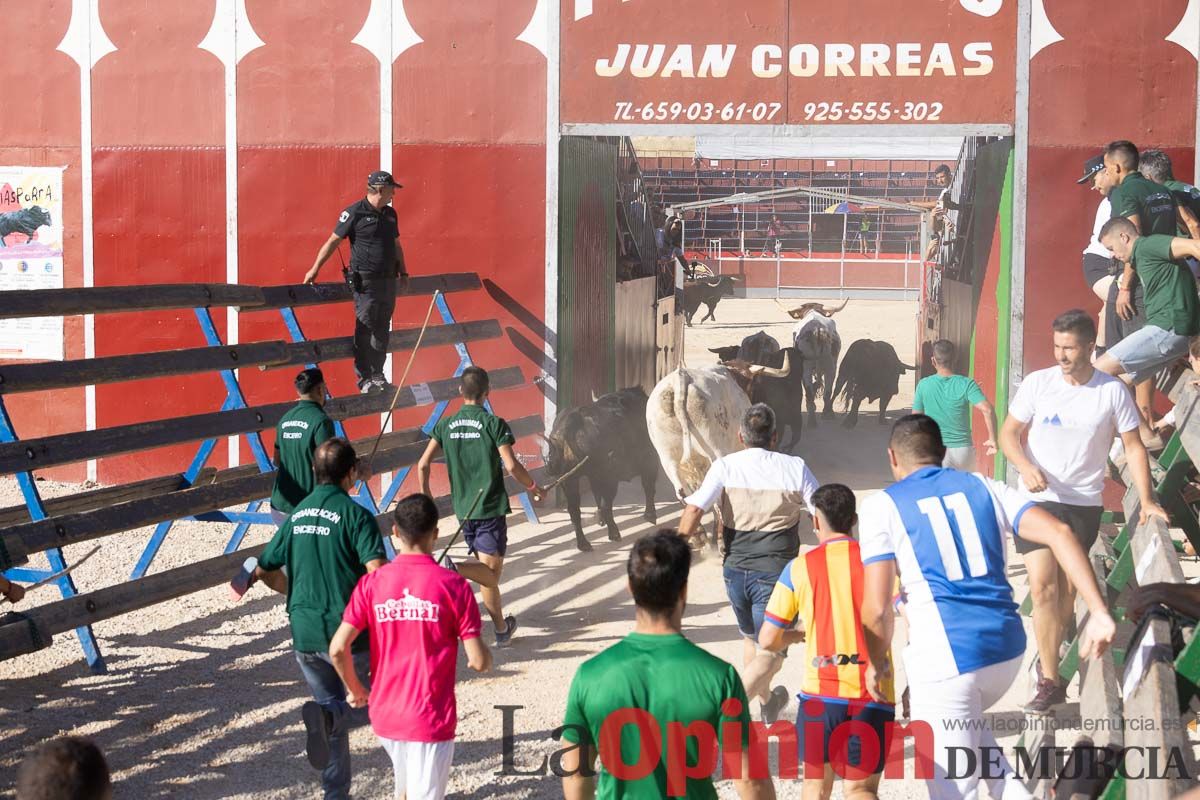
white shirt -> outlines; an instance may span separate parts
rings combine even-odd
[[[753,531],[777,531],[794,525],[804,509],[812,513],[811,498],[819,484],[802,458],[760,448],[749,448],[720,458],[713,462],[698,490],[683,501],[688,505],[708,511],[721,499],[725,525],[738,530]]]
[[[1087,254],[1094,254],[1104,258],[1112,258],[1113,254],[1099,240],[1100,230],[1112,217],[1110,198],[1104,197],[1098,207],[1095,218],[1093,232],[1088,245],[1082,253]]]
[[[1058,366],[1033,372],[1024,378],[1010,406],[1009,414],[1019,421],[1030,425],[1027,450],[1031,459],[1045,475],[1048,489],[1033,494],[1020,482],[1020,490],[1029,498],[1086,506],[1100,506],[1109,449],[1115,436],[1138,429],[1139,423],[1138,412],[1130,391],[1118,379],[1096,370],[1085,385],[1069,385]]]
[[[1034,504],[1011,488],[982,476],[938,467],[926,467],[862,501],[859,517],[860,554],[864,565],[894,559],[906,602],[909,641],[905,655],[907,665],[920,665],[921,681],[942,680],[1022,656],[1027,641],[1006,574],[1006,536],[1018,531],[1023,513]]]

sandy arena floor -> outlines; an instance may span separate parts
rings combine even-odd
[[[0,792],[11,793],[17,763],[34,744],[63,733],[89,735],[103,748],[115,775],[118,798],[319,798],[319,777],[305,761],[299,707],[308,696],[292,654],[282,601],[261,586],[235,605],[219,587],[94,626],[110,668],[108,675],[90,676],[73,635],[61,635],[48,650],[0,664]],[[451,797],[561,798],[559,779],[536,768],[559,748],[549,734],[560,723],[570,679],[579,664],[629,631],[633,613],[625,588],[624,564],[629,540],[652,529],[640,519],[640,492],[627,485],[619,503],[624,542],[609,543],[598,527],[587,529],[596,551],[577,554],[565,510],[549,511],[536,526],[515,516],[504,585],[507,609],[520,617],[521,628],[510,649],[497,651],[494,672],[480,677],[460,667],[458,688],[459,724]],[[844,482],[862,493],[890,483],[884,452],[887,430],[873,423],[873,404],[853,432],[830,423],[804,430],[801,450],[819,480]],[[684,630],[690,638],[725,659],[740,659],[740,647],[716,557],[694,566]],[[792,324],[771,300],[726,301],[718,307],[719,326],[710,322],[688,330],[687,363],[712,363],[706,348],[735,342],[763,327],[785,343]],[[903,360],[912,358],[915,332],[915,303],[853,300],[837,319],[845,345],[862,336],[891,340]],[[110,585],[126,578],[148,536],[146,529],[106,538],[105,548],[75,574],[83,590]],[[174,529],[154,566],[161,570],[220,553],[231,526],[186,523]],[[367,727],[352,733],[356,798],[391,798],[392,782],[389,762]],[[995,711],[1000,743],[1012,746],[1027,688],[1019,680]],[[515,706],[512,769],[502,770],[503,715],[497,706]],[[679,510],[663,477],[658,490],[660,524],[673,525]],[[884,782],[882,798],[925,797],[923,784]],[[794,654],[780,675],[791,690],[798,688],[803,656]],[[889,418],[902,414],[911,401],[913,382],[905,379]],[[20,502],[14,481],[0,483],[0,505]],[[1013,558],[1011,570],[1018,600],[1025,594],[1019,561]],[[52,590],[42,589],[17,608],[53,601]],[[797,782],[776,782],[781,797],[800,797]],[[69,493],[73,487],[39,483],[46,495]],[[247,544],[268,538],[268,528],[253,530]],[[67,555],[79,557],[89,545],[77,545]],[[726,782],[720,796],[735,796]],[[783,718],[795,718],[795,701]]]

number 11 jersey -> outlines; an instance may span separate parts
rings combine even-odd
[[[1016,658],[1025,652],[1026,637],[1006,574],[1006,534],[1017,535],[1021,517],[1034,503],[1005,485],[979,475],[931,466],[917,471],[861,503],[859,527],[863,566],[886,559],[895,560],[907,606],[909,664],[920,664],[924,680],[940,680]]]

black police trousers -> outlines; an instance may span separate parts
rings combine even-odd
[[[396,281],[395,277],[360,273],[362,290],[353,292],[355,315],[355,327],[353,343],[353,355],[354,367],[360,382],[383,374],[383,368],[387,354],[391,318],[395,307],[396,291]]]

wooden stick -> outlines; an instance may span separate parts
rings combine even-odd
[[[382,438],[391,420],[391,415],[397,403],[404,384],[420,347],[437,300],[441,295],[441,289],[434,291],[427,313],[415,344],[410,353],[409,359],[400,380],[397,384],[395,394],[387,412],[387,418],[384,422],[367,459],[368,468],[376,453]]]

